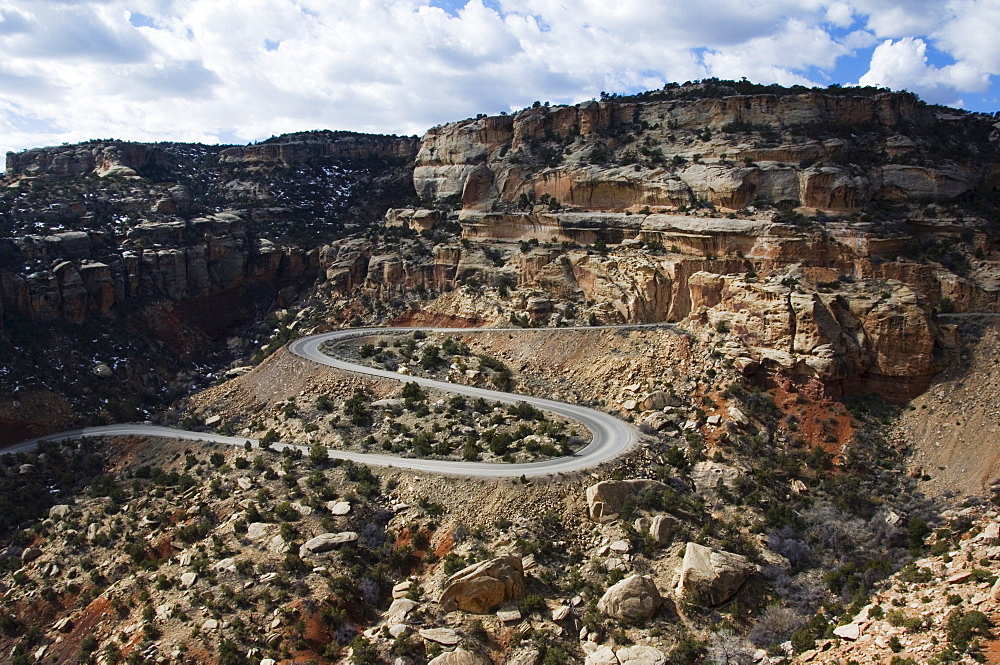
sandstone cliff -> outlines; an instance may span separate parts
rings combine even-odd
[[[958,348],[953,326],[939,324],[933,317],[934,304],[941,302],[940,292],[925,292],[885,275],[904,273],[906,264],[879,264],[876,271],[869,260],[852,255],[848,248],[829,249],[793,262],[791,255],[781,259],[731,255],[715,257],[649,252],[634,243],[625,243],[605,256],[591,251],[525,243],[519,246],[459,243],[423,247],[418,239],[410,239],[390,249],[369,240],[348,240],[323,248],[319,258],[329,292],[334,298],[356,299],[359,294],[389,303],[415,293],[442,293],[465,286],[474,292],[485,286],[500,297],[482,302],[473,316],[463,309],[462,316],[481,320],[514,317],[538,325],[573,323],[567,312],[578,308],[577,322],[590,313],[606,323],[679,322],[694,329],[726,331],[727,354],[749,374],[758,372],[830,395],[876,390],[895,400],[905,400],[922,391]],[[459,312],[433,307],[442,314]],[[760,239],[745,238],[749,247]],[[830,238],[815,243],[837,244]],[[994,293],[990,306],[1000,304]],[[828,259],[839,252],[840,261]]]
[[[120,245],[108,244],[102,236],[81,231],[6,240],[25,261],[53,267],[28,273],[0,272],[0,302],[9,315],[21,315],[38,324],[60,319],[72,323],[82,323],[87,317],[111,315],[113,309],[128,304],[164,300],[180,304],[202,302],[255,285],[265,285],[279,289],[311,277],[318,264],[318,252],[288,247],[280,248],[267,241],[248,238],[242,217],[230,211],[182,222],[137,224]],[[229,317],[238,317],[239,306],[215,311],[211,329],[223,330]]]
[[[738,96],[694,100],[589,102],[567,107],[537,107],[507,116],[476,118],[431,129],[423,138],[414,171],[416,190],[426,200],[459,200],[465,209],[488,211],[551,197],[561,205],[585,209],[616,211],[647,206],[673,208],[704,203],[733,210],[757,203],[786,204],[852,212],[879,201],[950,201],[981,188],[997,188],[997,140],[986,138],[993,129],[991,118],[929,107],[907,93],[886,93],[873,96],[846,96],[810,92],[802,94]]]
[[[140,172],[152,168],[165,166],[167,158],[163,149],[157,145],[139,143],[95,141],[72,146],[41,148],[18,153],[7,152],[7,175],[25,175],[29,176],[50,175],[79,176],[94,174],[102,177],[111,176],[135,177]]]
[[[334,132],[310,132],[274,138],[256,146],[235,147],[172,143],[147,144],[102,140],[8,154],[6,175],[0,180],[0,357],[0,443],[9,443],[26,434],[39,435],[74,424],[149,419],[155,407],[165,405],[208,381],[237,357],[243,365],[256,350],[255,343],[275,330],[272,310],[285,307],[311,286],[319,270],[319,245],[373,223],[388,207],[412,199],[411,162],[417,139]],[[56,417],[40,419],[28,403],[68,405]]]
[[[318,243],[342,233],[346,224],[372,221],[372,205],[379,209],[410,194],[408,164],[416,153],[417,139],[323,131],[281,136],[256,145],[237,147],[99,141],[8,154],[5,191],[0,196],[0,217],[5,223],[5,237],[0,238],[0,312],[39,323],[60,320],[78,324],[92,315],[106,316],[121,305],[165,301],[203,311],[218,332],[244,308],[236,291],[264,287],[276,292],[290,285],[307,286],[318,268]],[[232,307],[220,310],[210,303],[228,293]]]
[[[416,137],[392,137],[357,134],[346,132],[305,132],[299,134],[283,136],[279,139],[252,145],[226,148],[220,152],[220,161],[224,163],[280,163],[286,165],[305,164],[329,159],[340,160],[394,160],[408,163],[415,157],[419,142]]]

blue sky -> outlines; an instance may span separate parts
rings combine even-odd
[[[0,151],[98,138],[245,143],[289,131],[320,128],[419,135],[431,126],[471,116],[523,108],[536,100],[570,104],[599,96],[601,91],[627,93],[713,76],[792,85],[864,84],[914,91],[927,101],[990,113],[1000,110],[997,76],[1000,69],[1000,0],[704,0],[694,3],[665,0],[327,0],[0,0]]]

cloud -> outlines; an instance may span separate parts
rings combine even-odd
[[[437,123],[527,106],[536,100],[570,103],[592,98],[602,91],[627,92],[712,76],[789,84],[828,85],[840,65],[875,47],[863,82],[911,89],[933,101],[954,101],[976,92],[987,92],[1000,66],[1000,0],[704,0],[694,3],[616,0],[353,0],[0,0],[0,131],[0,139],[12,147],[108,136],[137,139],[212,140],[213,136],[248,141],[287,131],[322,128],[418,134]]]
[[[868,29],[880,38],[895,38],[926,35],[942,24],[948,18],[947,0],[849,0],[858,16],[862,17]]]
[[[928,63],[926,43],[922,39],[904,38],[898,41],[886,40],[876,47],[871,59],[870,70],[860,79],[859,84],[904,89],[919,92],[927,101],[945,104],[960,103],[959,96],[962,91],[985,91],[989,85],[989,77],[978,72],[973,66],[962,62],[938,68]]]
[[[47,59],[74,59],[81,58],[98,63],[141,62],[149,53],[149,46],[141,36],[107,10],[97,6],[78,6],[41,2],[31,4],[32,11],[4,12],[5,18],[13,16],[10,32],[0,32],[0,39],[4,52],[14,54],[21,58],[40,57]]]
[[[141,89],[152,99],[166,97],[194,100],[210,98],[214,90],[221,82],[220,78],[213,72],[205,68],[201,62],[193,60],[169,62],[139,69],[126,78],[128,83]]]
[[[946,4],[952,12],[950,20],[942,23],[932,34],[936,47],[948,53],[958,61],[976,69],[979,73],[995,75],[1000,73],[1000,41],[996,38],[1000,30],[1000,3],[996,0],[954,0]]]
[[[828,33],[818,26],[809,26],[796,19],[787,20],[782,30],[775,34],[753,39],[737,46],[706,54],[704,60],[709,72],[714,76],[737,79],[744,76],[756,81],[778,83],[784,85],[818,85],[798,72],[812,67],[831,69],[838,59],[847,54],[850,49],[832,38]]]
[[[825,17],[828,22],[836,26],[843,28],[849,28],[854,22],[854,9],[848,4],[844,2],[834,2],[827,8]]]

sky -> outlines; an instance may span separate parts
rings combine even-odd
[[[97,138],[244,144],[291,131],[329,129],[419,135],[436,124],[528,107],[536,100],[564,105],[599,97],[601,92],[630,93],[710,77],[813,86],[863,84],[910,90],[929,102],[992,113],[1000,109],[1000,0],[524,0],[0,0],[0,152]]]

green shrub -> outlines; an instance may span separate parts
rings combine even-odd
[[[274,509],[275,516],[284,521],[293,521],[298,520],[300,516],[298,511],[292,506],[290,502],[285,501],[277,504]]]
[[[521,601],[519,605],[519,609],[523,617],[526,617],[533,613],[544,611],[547,607],[545,601],[541,596],[534,594],[527,594]]]
[[[987,635],[992,624],[989,619],[983,612],[976,610],[964,612],[960,609],[956,609],[949,614],[946,623],[946,629],[949,641],[954,648],[960,652],[966,651],[975,638]]]
[[[898,576],[899,580],[906,583],[911,583],[922,584],[930,582],[933,578],[932,572],[927,568],[917,566],[913,562],[905,566],[900,572]]]
[[[546,650],[545,655],[542,660],[542,665],[567,665],[572,662],[570,658],[564,650],[558,647],[551,647]]]
[[[805,628],[801,628],[792,633],[791,642],[793,647],[797,653],[801,653],[807,650],[812,649],[815,644],[815,637],[809,629]]]

